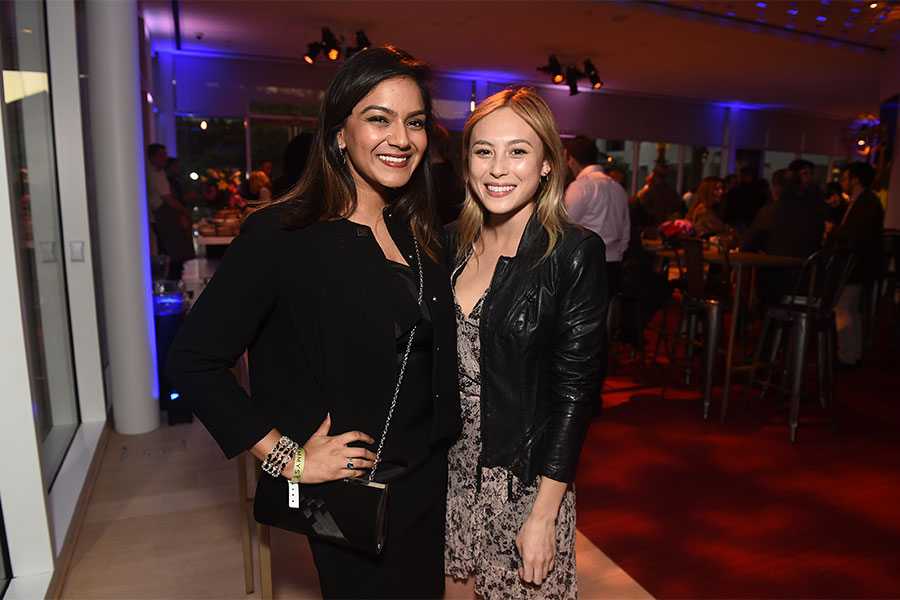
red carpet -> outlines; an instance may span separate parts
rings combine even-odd
[[[710,421],[702,422],[699,394],[694,388],[672,389],[663,402],[658,399],[659,387],[605,394],[604,413],[593,423],[581,460],[577,481],[579,529],[656,598],[900,598],[900,359],[886,350],[866,358],[865,367],[851,374],[838,374],[838,431],[833,433],[815,399],[803,403],[797,443],[789,444],[785,412],[780,414],[769,400],[752,403],[743,418],[718,424],[720,390],[716,390]],[[607,389],[635,386],[630,366],[607,381]]]

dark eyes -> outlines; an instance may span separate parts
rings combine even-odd
[[[389,121],[387,117],[380,115],[374,115],[366,118],[367,122],[385,125],[389,124]],[[423,129],[425,126],[425,121],[421,119],[413,119],[406,123],[407,127],[417,130]]]

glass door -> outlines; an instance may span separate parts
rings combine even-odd
[[[66,278],[51,111],[44,3],[27,0],[0,3],[0,62],[2,66],[2,108],[8,164],[0,167],[8,169],[10,188],[8,194],[15,232],[22,311],[26,325],[26,341],[33,394],[33,410],[41,443],[41,456],[44,479],[49,490],[80,421],[75,381]]]

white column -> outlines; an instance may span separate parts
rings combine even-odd
[[[94,160],[103,290],[110,362],[110,391],[115,429],[122,434],[141,434],[159,427],[159,415],[155,333],[152,302],[144,156],[139,73],[137,1],[121,0],[114,2],[86,2],[91,128],[91,142]]]

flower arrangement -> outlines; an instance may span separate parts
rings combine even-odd
[[[205,175],[200,176],[203,197],[214,206],[224,208],[246,208],[246,203],[239,193],[242,182],[241,177],[243,172],[229,167],[224,167],[218,169],[208,168]]]
[[[689,221],[685,219],[675,219],[677,220],[663,222],[659,227],[658,231],[659,235],[662,240],[697,237],[699,233],[696,227]]]

